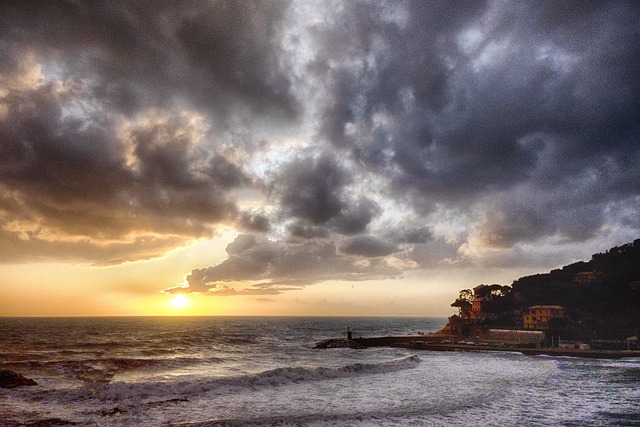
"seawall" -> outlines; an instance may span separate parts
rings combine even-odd
[[[632,350],[585,350],[553,348],[534,348],[512,347],[503,347],[473,344],[451,344],[432,341],[429,336],[402,336],[398,337],[390,336],[385,337],[355,338],[352,340],[365,347],[398,347],[418,350],[433,351],[498,352],[519,352],[526,355],[538,355],[561,356],[589,358],[614,359],[636,357],[640,357],[640,351]]]

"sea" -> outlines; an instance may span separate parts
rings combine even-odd
[[[37,386],[0,390],[0,426],[334,426],[604,426],[617,425],[640,426],[640,360],[632,358],[608,360],[542,356],[527,356],[514,352],[440,352],[394,348],[345,349],[314,349],[315,342],[327,338],[346,338],[347,327],[356,336],[415,335],[439,330],[447,320],[441,318],[195,317],[118,317],[114,318],[0,318],[0,369],[11,369],[37,381]]]

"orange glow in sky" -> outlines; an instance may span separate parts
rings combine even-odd
[[[141,8],[137,2],[106,2],[94,12],[60,2],[0,2],[0,134],[0,316],[267,315],[355,315],[446,316],[457,312],[451,305],[461,289],[496,283],[507,285],[525,275],[546,272],[640,238],[640,126],[638,29],[640,2],[591,2],[588,8],[543,3],[475,2],[468,8],[433,8],[426,2],[366,2],[367,14],[357,2],[261,1],[154,2],[154,8]],[[86,28],[122,28],[126,37],[107,31],[86,32]]]

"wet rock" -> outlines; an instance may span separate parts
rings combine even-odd
[[[367,347],[353,340],[345,339],[327,339],[317,342],[313,349],[341,348],[364,349]]]
[[[0,388],[8,388],[12,389],[21,386],[33,386],[38,384],[34,380],[27,378],[20,374],[10,370],[0,370]]]

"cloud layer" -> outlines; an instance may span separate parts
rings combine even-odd
[[[196,292],[217,295],[270,295],[328,280],[365,280],[396,276],[409,269],[452,268],[469,265],[492,266],[538,265],[548,252],[560,263],[574,258],[576,245],[598,249],[633,240],[640,232],[640,53],[640,8],[635,2],[482,2],[405,1],[401,2],[195,1],[188,4],[138,1],[125,3],[5,2],[0,6],[0,262],[57,259],[105,265],[156,257],[175,247],[214,236],[221,227],[234,227],[241,235],[227,248],[228,258],[221,263],[187,272],[188,287],[169,288],[165,292]]]

